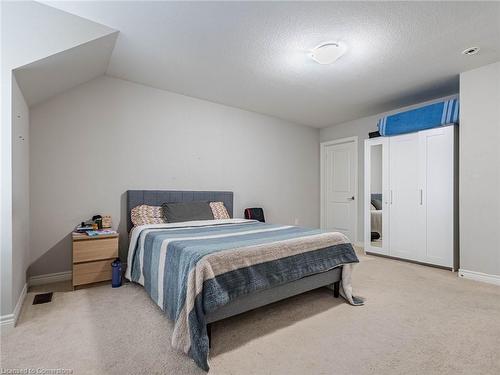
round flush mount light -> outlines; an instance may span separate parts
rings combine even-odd
[[[468,56],[475,55],[479,52],[480,48],[478,47],[471,47],[466,49],[461,53]]]
[[[346,50],[345,46],[339,43],[335,42],[327,42],[329,43],[324,43],[318,46],[311,50],[311,54],[310,55],[312,59],[318,63],[323,65],[332,64],[340,58],[344,54]]]

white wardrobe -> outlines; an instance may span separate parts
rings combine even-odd
[[[446,126],[413,133],[395,136],[369,139],[365,141],[365,175],[364,214],[365,234],[364,239],[366,252],[390,256],[454,269],[458,268],[457,217],[457,197],[456,126]]]

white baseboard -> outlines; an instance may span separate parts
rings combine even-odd
[[[13,313],[1,316],[0,319],[0,330],[2,334],[7,332],[14,328],[17,323],[21,310],[24,301],[27,293],[28,283],[25,283],[17,302],[15,307]]]
[[[492,284],[500,286],[500,277],[499,275],[495,275],[472,271],[461,269],[460,268],[458,273],[459,277],[473,280]]]
[[[30,277],[28,282],[29,286],[43,285],[58,282],[67,281],[72,279],[72,271],[63,271],[65,272],[61,272],[41,275],[32,276]]]

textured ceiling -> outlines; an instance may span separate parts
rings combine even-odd
[[[266,2],[92,2],[73,2],[44,2],[120,31],[107,71],[109,75],[204,99],[278,117],[302,124],[323,127],[458,91],[458,76],[460,72],[500,60],[500,3],[464,2]],[[315,63],[307,55],[308,50],[324,41],[343,41],[348,47],[347,53],[333,65],[326,66]],[[465,47],[481,46],[480,54],[466,57],[460,53]]]

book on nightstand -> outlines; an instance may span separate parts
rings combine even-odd
[[[93,236],[107,235],[116,234],[117,232],[117,231],[109,229],[104,229],[100,230],[92,230],[86,231],[86,233],[88,236],[95,237]]]

